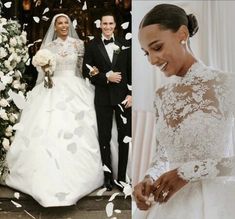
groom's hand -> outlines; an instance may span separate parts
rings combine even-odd
[[[121,72],[111,72],[108,76],[108,78],[107,76],[108,81],[115,83],[120,83],[122,79]]]
[[[131,95],[127,95],[124,101],[122,101],[122,104],[126,105],[125,106],[125,108],[128,108],[132,106],[132,96]]]

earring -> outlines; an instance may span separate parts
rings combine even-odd
[[[180,43],[183,45],[187,44],[186,43],[185,39],[184,41],[183,39]]]

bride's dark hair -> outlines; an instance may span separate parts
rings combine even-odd
[[[188,27],[189,32],[189,36],[192,37],[198,30],[199,29],[198,24],[196,17],[192,14],[187,15],[185,11],[181,8],[175,5],[169,4],[161,4],[157,5],[148,12],[145,16],[141,22],[139,27],[140,29],[146,26],[154,24],[158,24],[160,25],[162,29],[170,29],[174,32],[175,32],[179,29],[181,25],[184,25]]]

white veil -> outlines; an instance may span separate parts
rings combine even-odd
[[[68,19],[69,24],[69,28],[68,37],[70,37],[74,38],[79,39],[79,37],[77,33],[72,24],[71,19],[68,17],[69,16],[63,13],[59,13],[61,14],[56,14],[53,18],[50,25],[48,30],[44,38],[40,47],[40,49],[46,48],[48,44],[53,41],[57,38],[57,35],[55,31],[55,23],[57,18],[60,17],[64,17]],[[41,68],[39,67],[37,67],[38,74],[36,82],[36,84],[38,84],[42,82],[44,77],[44,74]]]

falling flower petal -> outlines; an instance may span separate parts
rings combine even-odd
[[[126,40],[128,40],[132,38],[132,34],[131,33],[127,33],[125,37]]]
[[[86,64],[86,66],[90,71],[94,71],[94,69],[88,64]]]
[[[17,208],[21,208],[23,206],[18,203],[12,200],[11,201],[16,207]]]
[[[111,170],[105,165],[103,165],[103,171],[108,172],[112,173],[111,172]]]
[[[9,90],[8,94],[12,99],[15,104],[19,109],[23,109],[26,105],[26,103],[25,98],[20,95],[16,93],[11,90]]]
[[[7,2],[3,5],[7,8],[11,8],[12,4],[12,2]]]
[[[127,118],[121,115],[120,115],[122,119],[123,123],[123,124],[127,124]]]
[[[118,105],[120,108],[123,113],[124,111],[121,105],[119,103]]]
[[[95,39],[94,38],[94,36],[88,36],[89,40]]]
[[[129,49],[131,47],[127,47],[123,46],[120,48],[123,50]]]
[[[128,143],[131,142],[132,138],[128,136],[125,136],[123,140],[124,143]]]
[[[96,24],[96,28],[100,28],[100,24],[101,22],[98,18],[97,20],[93,22]]]
[[[15,198],[18,199],[20,198],[20,193],[19,192],[15,192],[14,195]]]
[[[33,18],[36,23],[39,23],[40,22],[40,18],[36,16],[33,17]]]
[[[77,25],[77,20],[75,18],[75,21],[74,19],[72,23],[74,28],[76,29]]]
[[[103,188],[99,190],[96,194],[98,196],[102,196],[103,194],[107,189],[108,188]]]
[[[121,24],[122,29],[127,29],[129,25],[129,22],[124,22],[126,23]]]
[[[46,16],[42,16],[42,20],[47,21],[50,19]]]
[[[34,219],[37,219],[32,215],[28,212],[28,211],[24,210],[24,212]]]
[[[118,191],[117,193],[112,194],[112,195],[109,200],[109,201],[113,201],[117,195],[119,195]]]
[[[44,14],[48,12],[49,10],[48,6],[47,8],[45,8],[42,14]]]
[[[127,84],[128,89],[131,91],[132,90],[132,86]]]
[[[87,5],[85,0],[83,7],[82,6],[82,10],[87,10]]]
[[[113,214],[113,210],[114,204],[111,202],[109,202],[106,206],[106,213],[108,217],[111,217]]]
[[[121,210],[117,209],[115,209],[114,212],[118,214],[122,213],[121,212]]]

